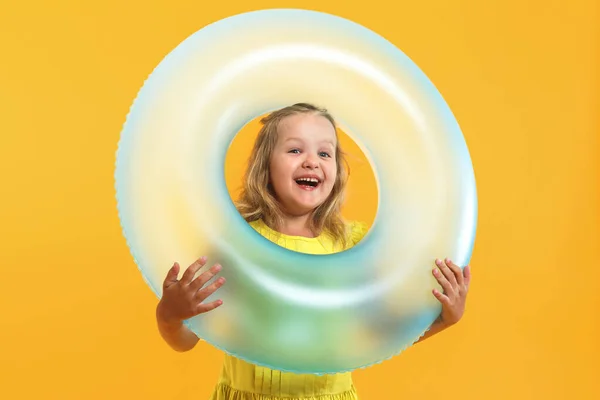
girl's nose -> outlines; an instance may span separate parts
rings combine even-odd
[[[304,161],[303,163],[303,167],[308,168],[314,168],[318,167],[318,163],[315,157],[311,156],[307,156]]]

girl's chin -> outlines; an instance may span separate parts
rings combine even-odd
[[[318,202],[312,201],[305,201],[297,200],[292,204],[286,207],[284,205],[284,210],[285,214],[291,217],[296,218],[304,217],[308,216],[318,207],[324,202],[320,201]]]

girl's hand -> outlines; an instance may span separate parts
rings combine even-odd
[[[206,258],[202,257],[189,266],[183,275],[181,280],[176,280],[180,269],[178,263],[174,264],[167,274],[163,284],[163,295],[157,307],[157,316],[161,322],[170,325],[176,325],[180,324],[185,320],[197,315],[213,310],[222,304],[222,300],[217,300],[207,304],[202,303],[206,298],[213,293],[225,283],[225,278],[221,277],[205,288],[202,287],[221,270],[221,266],[217,264],[194,279],[193,278],[197,271],[204,266],[206,262]]]
[[[441,323],[445,327],[451,326],[459,321],[463,315],[465,309],[466,299],[471,278],[470,266],[466,266],[463,271],[450,260],[446,258],[444,261],[436,260],[436,264],[438,267],[433,270],[433,274],[444,290],[444,293],[440,293],[437,289],[433,289],[433,294],[442,304],[442,312],[437,322]]]

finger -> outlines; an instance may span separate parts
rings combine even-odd
[[[458,285],[463,286],[464,282],[463,272],[462,271],[459,266],[458,266],[452,262],[449,258],[446,258],[445,261],[446,264],[453,273],[458,284]]]
[[[196,278],[190,285],[190,289],[194,291],[198,290],[201,288],[211,279],[222,269],[221,265],[217,264],[208,270],[203,273]]]
[[[464,282],[468,290],[471,280],[471,270],[470,265],[467,265],[464,270]]]
[[[438,259],[436,259],[436,264],[442,273],[450,283],[452,287],[456,287],[457,285],[456,279],[453,272],[450,269],[444,262]]]
[[[434,269],[433,272],[434,277],[436,278],[438,282],[442,287],[444,291],[445,294],[449,295],[455,293],[454,289],[451,284],[442,273],[438,269]]]
[[[200,314],[213,310],[221,305],[222,305],[222,300],[217,300],[210,303],[206,303],[206,304],[203,303],[198,305],[198,306],[195,313]]]
[[[202,256],[204,257],[202,257],[198,259],[188,267],[182,277],[181,282],[182,283],[187,285],[191,282],[193,278],[197,271],[205,265],[206,261],[206,257]]]
[[[224,284],[226,280],[224,277],[221,277],[216,280],[210,285],[202,289],[197,292],[196,297],[197,298],[201,301],[203,301],[212,294]]]
[[[433,289],[433,295],[444,305],[449,306],[450,304],[450,298],[437,290],[438,289]]]
[[[163,283],[163,289],[165,289],[172,285],[172,284],[177,282],[177,279],[179,271],[179,265],[176,261],[174,264],[169,270],[167,274]]]

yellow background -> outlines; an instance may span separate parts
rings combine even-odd
[[[52,2],[3,2],[0,12],[0,169],[2,173],[0,219],[0,397],[8,399],[207,399],[220,371],[222,354],[203,343],[184,355],[172,351],[162,342],[155,327],[154,310],[157,301],[135,267],[122,236],[116,211],[113,186],[114,156],[124,118],[144,79],[169,51],[202,26],[232,14],[267,7],[299,7],[335,13],[373,29],[407,53],[438,87],[460,122],[472,156],[478,185],[479,207],[478,231],[473,258],[473,282],[465,317],[457,326],[416,346],[388,362],[353,374],[362,399],[599,399],[600,322],[598,212],[598,6],[596,1],[415,1],[386,6],[383,0],[354,3],[343,1],[268,1],[203,3],[198,1],[58,1]]]

